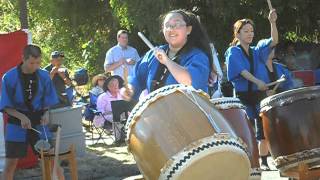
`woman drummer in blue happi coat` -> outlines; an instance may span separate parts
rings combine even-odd
[[[261,100],[266,97],[266,91],[268,88],[266,84],[269,80],[267,75],[266,66],[266,62],[271,50],[278,42],[278,33],[276,25],[277,15],[274,9],[272,9],[269,14],[269,20],[271,28],[271,38],[262,40],[255,46],[250,46],[253,40],[254,34],[254,25],[252,20],[248,19],[242,19],[237,21],[234,25],[234,39],[225,54],[227,69],[227,74],[228,80],[232,82],[237,96],[246,107],[246,111],[252,123],[255,124],[257,132],[256,134],[259,141],[260,156],[262,157],[262,162],[263,168],[268,169],[266,158],[268,151],[264,139],[262,123],[259,116],[259,105]]]
[[[201,89],[206,92],[208,92],[208,81],[210,73],[212,69],[212,58],[211,49],[209,43],[209,38],[198,20],[196,15],[188,11],[182,10],[174,10],[167,13],[164,17],[162,25],[163,34],[167,43],[164,45],[151,50],[136,64],[134,75],[129,80],[131,87],[130,91],[123,93],[124,97],[130,96],[130,92],[134,94],[134,99],[138,98],[142,90],[146,89],[149,93],[165,85],[178,84],[190,85],[197,89]]]

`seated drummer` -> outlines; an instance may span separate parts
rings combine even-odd
[[[5,73],[2,80],[2,87],[0,105],[0,111],[7,113],[9,117],[5,132],[5,143],[6,161],[3,173],[3,179],[8,180],[13,180],[15,170],[19,159],[26,157],[28,147],[30,144],[35,154],[39,153],[33,148],[37,141],[41,138],[38,133],[34,129],[44,132],[44,130],[48,130],[46,125],[48,122],[48,108],[58,103],[58,100],[55,89],[51,80],[48,72],[39,68],[41,63],[41,50],[38,46],[32,45],[27,45],[23,51],[23,58],[22,63]],[[64,179],[61,168],[58,168],[59,179]]]

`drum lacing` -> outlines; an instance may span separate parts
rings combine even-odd
[[[218,128],[217,124],[214,122],[213,117],[202,108],[196,98],[193,94],[191,90],[192,89],[187,89],[187,91],[190,95],[191,93],[192,99],[187,96],[191,101],[195,103],[198,107],[205,115],[209,121],[209,122],[213,127],[216,130],[220,130],[220,128]]]
[[[163,88],[158,89],[147,96],[143,101],[139,101],[138,104],[134,107],[129,116],[125,127],[125,131],[127,134],[127,140],[129,140],[129,134],[130,132],[128,131],[132,121],[133,121],[133,119],[142,107],[146,105],[144,104],[148,102],[155,97],[160,93],[166,92],[166,91],[174,89],[181,87],[185,87],[187,86],[177,85],[168,85],[170,86],[161,87]]]

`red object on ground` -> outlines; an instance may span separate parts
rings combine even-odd
[[[2,79],[3,74],[13,67],[17,65],[22,62],[22,56],[23,48],[27,45],[28,35],[23,31],[18,31],[14,32],[5,34],[0,34],[0,65],[1,63],[0,70],[0,78]],[[30,168],[36,166],[38,162],[38,159],[36,155],[34,155],[33,150],[32,152],[31,146],[29,146],[27,156],[24,158],[19,160],[17,167],[18,168]],[[4,126],[5,127],[6,127],[8,116],[4,113],[3,112]],[[1,133],[5,131],[0,130],[0,134]],[[1,83],[0,86],[1,88]]]
[[[315,84],[315,76],[314,71],[310,70],[305,70],[301,71],[293,71],[293,74],[295,78],[300,79],[303,81],[304,86],[314,86]]]
[[[34,154],[32,149],[30,145],[28,147],[27,156],[25,158],[19,159],[17,166],[17,169],[22,169],[35,167],[38,163],[38,156],[37,156]]]

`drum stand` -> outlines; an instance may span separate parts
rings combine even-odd
[[[280,174],[282,175],[280,176],[290,177],[290,180],[296,179],[303,180],[318,180],[320,177],[320,167],[314,167],[310,168],[308,164],[302,163],[300,163],[297,168],[294,169]]]
[[[70,171],[71,175],[71,180],[78,180],[76,156],[75,151],[75,146],[73,145],[71,145],[69,149],[69,151],[59,154],[59,160],[68,160],[69,164]],[[48,153],[41,151],[40,155],[41,155],[42,172],[44,180],[51,180],[52,178],[51,174],[53,167],[52,167],[54,159],[54,154]]]

